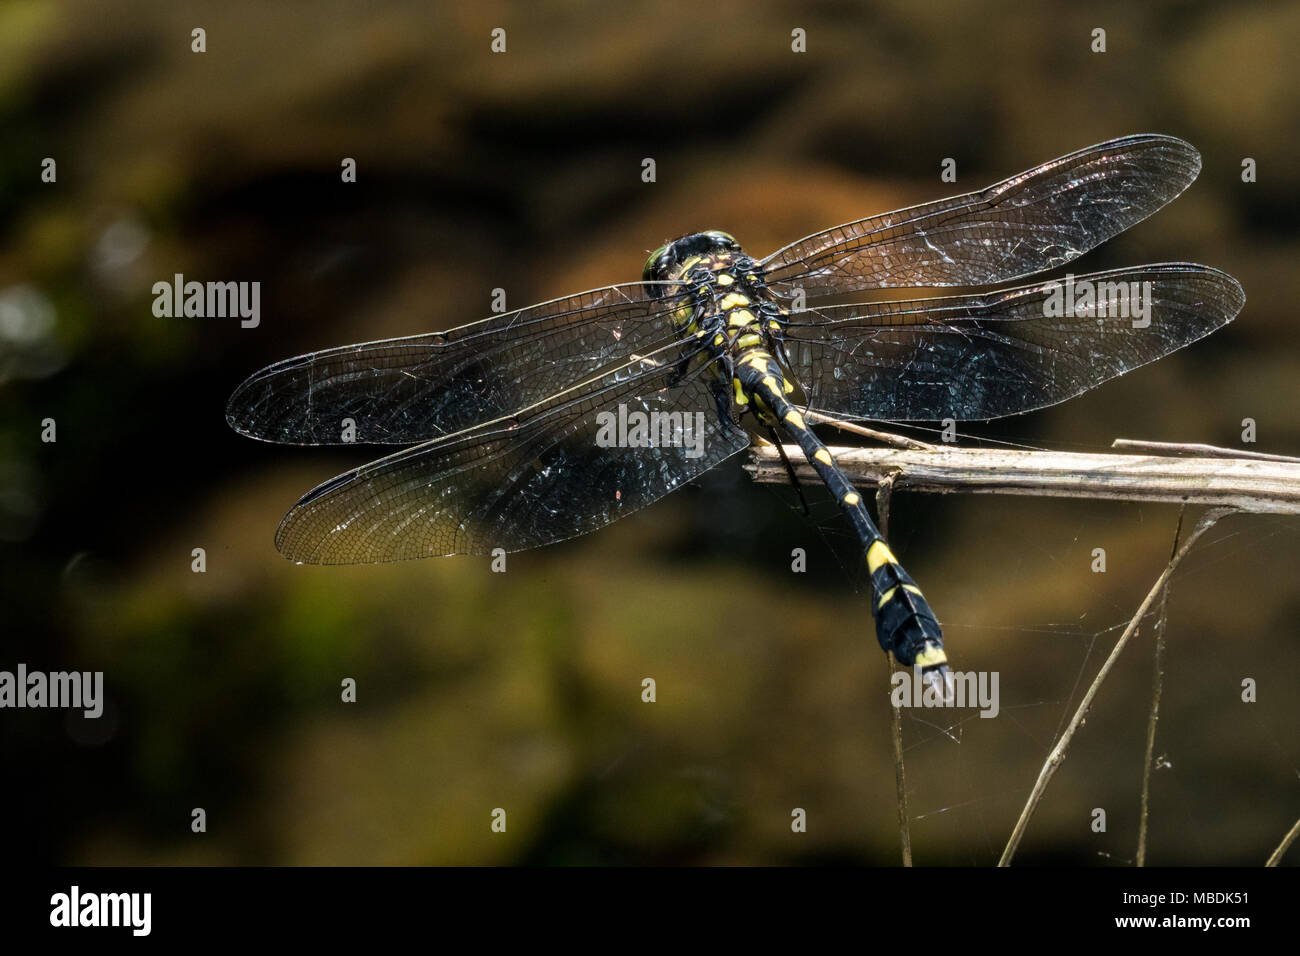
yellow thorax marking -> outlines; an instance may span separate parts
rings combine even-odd
[[[869,572],[873,573],[885,564],[898,564],[897,560],[888,547],[883,541],[878,539],[872,543],[867,552],[866,556]]]
[[[755,317],[753,313],[747,309],[740,308],[730,312],[727,325],[735,327],[743,327],[755,323]]]
[[[734,283],[734,279],[730,274],[722,273],[717,275],[716,280],[719,285],[724,287],[729,286]]]
[[[719,308],[723,310],[729,310],[741,306],[747,306],[751,304],[749,298],[739,293],[733,292],[723,297],[719,303]]]
[[[744,348],[760,345],[762,340],[759,335],[750,333],[742,336],[737,341],[737,346]]]
[[[750,401],[745,393],[741,382],[739,378],[733,378],[733,384],[735,392],[735,400],[738,405],[747,405]]]

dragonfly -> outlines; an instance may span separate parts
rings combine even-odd
[[[284,557],[301,564],[364,564],[456,554],[482,555],[541,547],[593,531],[649,505],[747,448],[757,435],[794,440],[851,524],[870,580],[871,608],[880,647],[933,684],[951,680],[940,621],[919,587],[894,556],[854,486],[808,422],[814,416],[877,421],[983,421],[1052,406],[1192,343],[1233,320],[1246,300],[1236,279],[1204,264],[1168,262],[937,297],[812,306],[807,300],[875,290],[998,286],[1062,266],[1151,215],[1184,191],[1200,172],[1200,156],[1190,144],[1166,135],[1142,134],[1113,139],[1055,159],[980,190],[838,225],[755,259],[726,231],[683,234],[650,254],[639,282],[612,285],[506,312],[448,330],[331,348],[271,364],[238,385],[225,410],[229,425],[249,438],[294,445],[372,444],[409,446],[330,479],[307,493],[284,515],[274,539]]]

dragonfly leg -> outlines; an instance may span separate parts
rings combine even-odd
[[[788,321],[786,314],[776,303],[769,300],[762,303],[760,309],[763,333],[770,349],[785,370],[791,367],[786,347],[785,326]]]
[[[781,459],[785,467],[792,486],[797,493],[805,517],[810,516],[811,512],[806,498],[803,493],[801,483],[795,470],[786,453],[783,445],[778,434],[774,428],[769,426],[768,430],[771,440],[778,450]]]
[[[720,369],[718,374],[710,380],[709,386],[715,401],[719,418],[728,434],[735,430],[741,430],[741,426],[737,422],[734,412],[733,397],[729,387],[731,377],[729,372],[724,375]]]

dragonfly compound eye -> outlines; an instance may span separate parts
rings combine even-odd
[[[670,244],[664,244],[655,250],[647,259],[643,268],[642,281],[653,281],[662,278],[661,274],[664,259]]]

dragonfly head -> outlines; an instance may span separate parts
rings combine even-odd
[[[706,257],[720,253],[735,253],[740,251],[740,244],[729,234],[715,229],[683,236],[669,242],[655,250],[646,261],[643,271],[643,281],[668,281],[679,278],[696,262]]]

